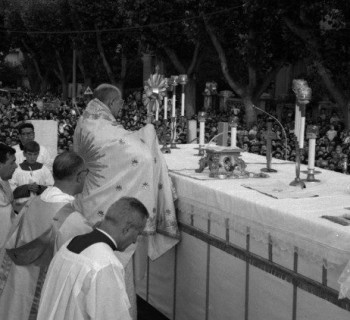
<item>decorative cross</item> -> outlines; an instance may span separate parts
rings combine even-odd
[[[277,172],[277,171],[271,168],[272,147],[272,139],[276,139],[277,138],[277,134],[276,133],[272,131],[272,119],[268,119],[267,124],[267,132],[263,134],[263,136],[266,141],[266,151],[267,167],[261,170],[261,171],[266,172]]]

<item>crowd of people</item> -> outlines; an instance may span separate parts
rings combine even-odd
[[[85,108],[87,102],[81,101],[73,108],[70,101],[62,102],[54,108],[45,108],[45,102],[38,103],[39,98],[29,94],[25,94],[20,98],[14,99],[7,105],[0,105],[0,141],[10,146],[14,146],[19,143],[18,126],[27,120],[56,120],[58,124],[58,153],[73,149],[73,135],[79,116]],[[310,124],[317,125],[319,129],[319,135],[316,141],[316,166],[326,169],[342,172],[347,172],[347,160],[350,150],[350,132],[345,129],[344,123],[342,123],[336,110],[321,109],[316,122],[307,117],[306,125]],[[205,142],[211,141],[218,133],[218,122],[226,122],[233,115],[239,119],[237,131],[237,145],[245,151],[266,156],[266,138],[268,116],[262,113],[258,114],[256,123],[250,126],[245,125],[243,108],[236,107],[230,110],[220,112],[216,109],[208,110],[205,126]],[[273,122],[272,129],[275,136],[272,140],[272,157],[291,161],[295,161],[294,120],[293,110],[286,110],[282,115],[281,121],[284,131],[277,122]],[[135,131],[145,126],[147,122],[147,111],[142,102],[142,92],[136,91],[126,96],[124,107],[116,120],[127,130]],[[170,142],[172,135],[169,118],[165,128],[163,118],[163,112],[159,112],[159,122],[154,122],[160,142]],[[188,135],[186,122],[178,121],[176,131],[176,144],[188,143],[187,135]],[[302,151],[301,162],[307,165],[308,157],[308,144],[305,138],[305,147]],[[276,110],[269,110],[271,114],[276,116]],[[168,108],[170,113],[170,104]],[[45,97],[44,101],[49,98]]]
[[[0,212],[2,219],[0,231],[0,317],[8,319],[82,319],[86,318],[136,320],[136,306],[132,257],[135,252],[135,242],[152,260],[157,258],[178,243],[179,235],[174,204],[175,194],[158,141],[168,143],[172,135],[170,122],[159,118],[152,127],[140,93],[130,94],[124,101],[118,88],[108,84],[102,84],[96,88],[94,98],[86,104],[82,101],[74,107],[69,103],[46,104],[34,97],[27,95],[1,106],[0,181]],[[266,155],[266,136],[271,138],[273,158],[295,161],[295,141],[293,137],[293,111],[283,112],[282,127],[276,120],[268,133],[268,113],[258,114],[256,123],[249,127],[244,123],[244,109],[236,108],[220,112],[209,109],[206,116],[205,139],[207,143],[215,140],[218,135],[218,124],[234,116],[238,122],[237,133],[237,145],[247,152]],[[320,129],[316,149],[316,162],[320,167],[347,173],[347,157],[350,150],[350,137],[335,110],[330,116],[322,109],[317,121]],[[35,131],[31,119],[45,119],[58,121],[58,155],[52,162],[45,147],[35,141]],[[176,128],[176,143],[186,143],[188,134],[187,121],[178,121]],[[307,142],[301,156],[302,163],[307,163]],[[142,234],[153,239],[148,242],[137,239]],[[313,122],[307,119],[307,125]]]

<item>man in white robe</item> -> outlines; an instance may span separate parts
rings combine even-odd
[[[134,198],[123,197],[111,205],[99,227],[89,233],[75,237],[64,245],[55,256],[50,266],[43,289],[37,320],[65,320],[69,319],[80,320],[87,319],[110,320],[130,320],[129,308],[130,304],[125,290],[123,266],[114,253],[115,250],[123,251],[131,244],[136,242],[138,236],[144,229],[148,215],[147,209],[141,202]]]
[[[53,167],[54,186],[48,188],[39,196],[31,199],[21,211],[15,221],[5,245],[6,251],[0,261],[0,319],[14,320],[23,319],[36,319],[41,290],[46,273],[53,255],[55,232],[53,225],[53,219],[56,213],[64,206],[74,200],[74,195],[81,192],[87,172],[83,159],[75,153],[67,152],[56,157]]]
[[[16,145],[13,147],[16,151],[16,162],[18,165],[25,161],[25,157],[23,153],[23,147],[27,142],[34,141],[35,138],[34,125],[28,122],[24,123],[18,127],[20,143]],[[49,153],[47,149],[42,145],[40,145],[40,150],[38,158],[37,157],[37,162],[44,164],[49,170],[52,170],[52,162],[53,162]]]
[[[15,153],[14,149],[0,142],[0,250],[4,245],[6,240],[13,220],[15,216],[13,209],[13,194],[10,185],[9,181],[11,178],[17,167],[16,162]]]
[[[165,160],[160,150],[154,126],[150,124],[135,132],[128,131],[116,123],[116,119],[123,105],[119,89],[111,85],[103,84],[96,88],[94,93],[95,99],[91,100],[78,122],[74,136],[74,150],[84,158],[90,173],[86,180],[83,191],[73,203],[74,211],[81,213],[92,225],[102,220],[108,207],[117,199],[123,196],[132,196],[142,201],[150,214],[144,233],[148,236],[143,251],[139,250],[143,255],[139,261],[143,261],[143,268],[146,264],[146,254],[154,260],[171,248],[179,241],[179,232],[177,224],[172,187]],[[126,268],[128,293],[133,307],[132,316],[136,320],[136,301],[132,273],[133,267],[131,259]],[[72,224],[70,231],[66,229],[66,234],[74,236],[80,227]],[[123,254],[123,261],[128,262],[132,254]],[[145,271],[139,265],[136,270],[141,277]]]

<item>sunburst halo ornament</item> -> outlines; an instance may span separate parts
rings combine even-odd
[[[155,74],[151,74],[150,78],[144,83],[144,91],[142,99],[144,105],[147,109],[147,114],[154,114],[159,112],[159,107],[161,102],[166,94],[166,92],[168,85],[168,79],[158,73],[158,66]]]

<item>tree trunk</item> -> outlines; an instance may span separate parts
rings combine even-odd
[[[109,78],[111,84],[115,85],[116,87],[117,83],[114,74],[110,65],[106,57],[104,49],[102,43],[101,34],[100,32],[96,32],[97,47],[100,55],[107,74]],[[95,25],[95,29],[98,29],[97,26],[98,25]]]
[[[245,110],[246,114],[245,114],[247,126],[249,128],[251,128],[252,125],[256,123],[257,117],[255,110],[253,106],[254,104],[252,100],[252,97],[248,94],[242,97],[243,104],[244,102]]]
[[[127,59],[124,53],[122,53],[121,62],[121,69],[119,81],[117,82],[117,86],[120,90],[123,97],[124,90],[124,87],[127,70]]]
[[[188,81],[188,82],[185,87],[185,96],[186,102],[185,100],[186,110],[185,115],[187,119],[193,118],[191,117],[195,114],[196,114],[196,89],[197,84],[195,79],[189,76]]]
[[[63,66],[60,54],[59,54],[58,50],[55,50],[56,57],[57,61],[57,64],[59,72],[58,71],[59,78],[61,82],[62,88],[62,98],[63,100],[67,100],[68,96],[68,83]]]

